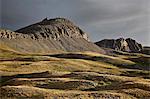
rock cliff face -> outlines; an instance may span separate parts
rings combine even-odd
[[[121,38],[117,39],[116,40],[114,39],[105,39],[95,43],[97,45],[101,47],[109,48],[120,51],[131,52],[141,52],[142,50],[142,45],[138,43],[134,40],[130,38],[124,39],[125,38]]]
[[[127,42],[131,52],[141,52],[143,48],[142,49],[142,45],[138,43],[134,40],[130,38],[126,39],[126,41]]]
[[[13,31],[5,30],[0,29],[0,46],[9,48],[17,51],[31,53],[42,53],[62,51],[93,51],[103,53],[105,53],[105,51],[96,45],[89,41],[87,34],[78,27],[76,26],[70,21],[66,19],[62,18],[57,18],[53,19],[49,19],[51,20],[46,19],[42,20],[42,21],[26,27],[18,30],[14,32]]]

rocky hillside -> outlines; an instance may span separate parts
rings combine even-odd
[[[130,38],[124,39],[125,38],[121,38],[117,39],[105,39],[95,43],[97,45],[101,47],[108,48],[110,48],[118,51],[133,52],[141,52],[143,48],[142,49],[142,45],[138,43],[134,40]]]
[[[7,30],[0,30],[0,47],[4,48],[5,47],[6,47],[13,50],[21,52],[33,53],[43,53],[63,51],[92,51],[97,52],[104,53],[104,51],[96,45],[90,42],[86,33],[76,26],[70,21],[66,19],[62,18],[49,19],[49,21],[47,18],[39,22],[34,24],[23,28],[16,31],[15,32]]]
[[[80,38],[85,38],[83,39],[88,40],[88,37],[86,33],[82,31],[79,27],[75,26],[72,22],[64,18],[57,18],[48,20],[47,18],[45,19],[40,22],[26,27],[18,30],[15,32],[19,32],[22,33],[32,35],[32,38],[35,39],[44,39],[42,38],[50,39],[59,40],[61,36],[71,37]]]

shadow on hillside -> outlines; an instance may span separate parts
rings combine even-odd
[[[36,73],[23,74],[19,74],[10,76],[1,76],[0,80],[1,86],[2,86],[4,82],[14,78],[47,78],[58,77],[60,76],[56,76],[52,75],[53,74],[47,71],[44,72]]]
[[[84,71],[75,71],[68,74],[57,75],[52,73],[53,72],[46,71],[44,72],[34,73],[24,74],[20,74],[9,76],[1,76],[0,81],[0,85],[1,83],[0,87],[1,86],[7,85],[6,82],[12,79],[19,78],[69,78],[76,79],[80,80],[78,79],[83,80],[81,79],[88,80],[95,80],[93,81],[98,80],[108,81],[108,79],[106,79],[106,78],[102,76],[92,75],[88,74],[88,73],[85,75]],[[86,71],[90,73],[91,72],[93,71]]]
[[[15,57],[13,58],[0,58],[0,62],[7,61],[20,61],[33,62],[44,61],[48,61],[50,60],[45,58],[44,60],[44,58],[42,59],[34,57]]]
[[[4,82],[14,78],[66,78],[70,77],[68,78],[73,77],[78,77],[76,78],[80,77],[80,78],[82,77],[78,75],[73,73],[61,75],[58,75],[60,76],[52,74],[52,72],[46,71],[44,72],[34,73],[24,74],[20,74],[9,76],[1,76],[0,79],[0,83],[2,84]],[[74,71],[77,72],[83,72],[81,71]]]
[[[134,69],[145,70],[150,70],[150,60],[149,62],[147,58],[147,60],[144,58],[137,58],[135,62],[135,59],[127,59],[130,60],[136,63],[136,64],[131,65],[124,63],[120,64],[120,62],[118,65],[118,61],[120,60],[117,60],[105,57],[97,56],[92,56],[80,54],[74,54],[70,53],[72,54],[62,54],[48,55],[51,57],[61,58],[72,59],[81,59],[94,61],[105,62],[111,64],[120,68]],[[144,66],[142,65],[144,64]],[[143,62],[144,60],[144,63]]]
[[[127,81],[123,82],[116,82],[109,85],[103,86],[97,86],[97,87],[85,90],[83,91],[98,91],[111,90],[116,90],[127,89],[131,89],[138,88],[144,90],[149,91],[149,89],[150,87],[147,85],[142,84],[133,82],[131,81]]]

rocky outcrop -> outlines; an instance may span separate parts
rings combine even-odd
[[[114,49],[115,50],[119,51],[132,52],[141,52],[142,50],[142,45],[138,43],[134,40],[130,38],[124,39],[125,38],[121,38],[117,39],[116,40],[114,39],[105,39],[95,43],[97,45],[101,47]]]
[[[5,39],[3,38],[7,39],[11,39],[22,38],[29,38],[30,36],[26,34],[23,34],[15,32],[8,30],[0,29],[0,38],[3,39],[1,38]]]
[[[134,40],[130,38],[129,38],[125,40],[127,41],[125,42],[127,42],[131,52],[141,52],[142,50],[142,45],[138,43]]]
[[[105,53],[105,51],[97,46],[97,45],[89,41],[87,34],[85,32],[75,25],[70,21],[66,19],[62,18],[56,18],[54,19],[49,19],[51,20],[46,19],[42,20],[42,21],[26,27],[18,30],[14,32],[9,30],[0,30],[0,48],[5,46],[6,47],[12,49],[16,51],[22,52],[33,53],[45,53],[63,51],[71,52],[82,51],[92,51],[96,52]]]

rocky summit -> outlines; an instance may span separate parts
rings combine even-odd
[[[89,41],[87,34],[72,22],[69,20],[64,18],[60,18],[48,19],[46,18],[40,22],[30,25],[21,29],[15,31],[15,32],[7,30],[0,30],[0,47],[4,48],[5,47],[9,48],[9,49],[21,52],[34,53],[44,53],[62,51],[74,51],[72,52],[79,51],[92,51],[96,52],[105,53],[104,50],[100,48],[96,45]]]
[[[97,45],[101,47],[108,48],[110,48],[118,51],[133,52],[141,52],[143,48],[142,49],[142,45],[138,43],[134,40],[130,38],[124,39],[125,38],[121,38],[117,39],[105,39],[95,43]]]
[[[46,17],[45,19],[44,19],[40,22],[26,27],[18,30],[15,32],[18,32],[26,34],[32,35],[32,38],[35,39],[51,39],[58,40],[62,37],[61,36],[71,37],[80,38],[85,38],[83,39],[88,40],[88,37],[86,33],[82,31],[79,27],[75,26],[72,22],[64,18],[57,18],[48,20]]]

